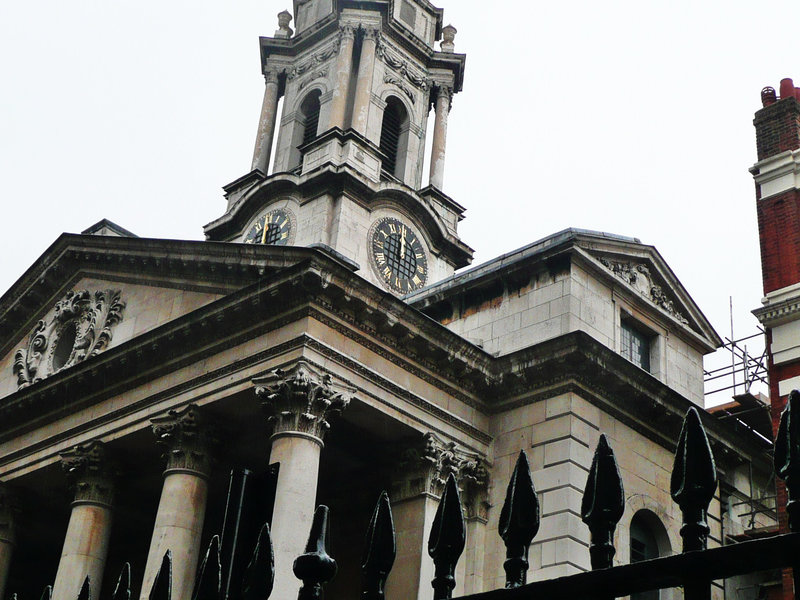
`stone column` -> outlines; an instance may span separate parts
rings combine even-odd
[[[366,135],[367,129],[369,110],[371,102],[373,75],[377,44],[379,36],[379,30],[373,28],[364,30],[361,54],[354,98],[353,117],[352,127],[360,134]]]
[[[193,404],[179,410],[170,410],[166,416],[158,417],[151,420],[153,430],[159,444],[163,446],[166,465],[163,484],[141,590],[141,599],[147,600],[166,551],[172,550],[172,598],[189,598],[193,590],[198,560],[207,499],[208,486],[207,482],[211,464],[210,452],[213,441],[209,427],[201,410]]]
[[[252,164],[252,169],[257,169],[266,175],[268,171],[277,115],[277,109],[279,97],[279,89],[278,71],[274,69],[267,69],[264,74],[266,84]]]
[[[462,499],[469,522],[470,508],[477,503],[472,498],[472,488],[482,488],[485,492],[488,476],[483,459],[477,455],[458,448],[454,442],[445,441],[432,433],[426,433],[416,445],[402,451],[398,472],[400,476],[392,487],[391,499],[396,531],[397,555],[394,566],[386,584],[386,596],[416,600],[429,600],[432,594],[431,582],[434,575],[434,564],[427,551],[427,547],[432,521],[449,473],[454,473],[462,491]],[[457,588],[453,595],[463,595],[466,581],[475,567],[462,557],[457,568]],[[467,557],[475,542],[469,538],[473,529],[468,524]]]
[[[5,598],[5,591],[8,579],[13,552],[16,545],[16,515],[18,511],[18,502],[6,484],[0,482],[0,598]]]
[[[345,123],[348,95],[348,91],[351,74],[355,31],[353,25],[345,24],[340,27],[340,41],[338,54],[335,67],[335,80],[332,92],[330,114],[328,128],[337,127],[341,129],[345,129]]]
[[[451,101],[453,92],[452,88],[441,86],[436,90],[435,109],[435,119],[432,146],[430,168],[430,185],[441,190],[443,186],[443,178],[444,174],[446,142],[447,124],[448,115],[451,107]]]
[[[94,441],[80,445],[61,454],[61,464],[67,475],[70,485],[76,489],[67,530],[52,592],[52,600],[74,600],[78,596],[85,578],[89,577],[91,594],[95,598],[100,590],[108,551],[111,528],[113,495],[112,472],[103,442]]]
[[[331,416],[342,411],[350,401],[347,392],[334,390],[329,376],[321,374],[304,361],[299,361],[289,368],[274,371],[265,378],[254,380],[257,395],[272,427],[270,463],[280,463],[271,526],[275,558],[275,578],[273,598],[296,598],[300,584],[291,570],[296,557],[303,553],[315,507],[320,454]]]

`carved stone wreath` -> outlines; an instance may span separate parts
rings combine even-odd
[[[663,309],[684,325],[688,324],[688,319],[681,314],[660,286],[653,282],[653,278],[647,266],[643,264],[635,264],[628,262],[611,261],[600,257],[600,262],[615,274],[633,287],[652,302]]]
[[[112,338],[112,328],[121,321],[125,305],[121,300],[119,290],[103,290],[92,292],[88,290],[69,291],[57,304],[46,319],[39,321],[31,333],[26,346],[15,353],[13,371],[16,376],[19,390],[99,353],[107,348]]]

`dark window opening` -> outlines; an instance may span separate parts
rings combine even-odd
[[[659,556],[658,544],[655,535],[641,514],[635,514],[631,522],[630,529],[630,562],[633,563],[656,558]],[[659,589],[636,593],[631,595],[631,600],[659,600]]]
[[[301,145],[307,144],[316,138],[319,123],[320,103],[320,91],[314,91],[305,98],[301,106],[305,122],[303,132]]]
[[[407,118],[405,108],[399,100],[390,97],[387,101],[387,105],[384,111],[381,130],[380,148],[385,155],[382,165],[382,170],[384,174],[402,179],[402,173],[398,173],[402,168],[402,163],[399,159],[399,152],[402,146],[401,142]]]
[[[623,319],[621,323],[621,355],[641,368],[649,372],[651,369],[650,358],[651,340],[652,336],[638,328],[627,319]]]

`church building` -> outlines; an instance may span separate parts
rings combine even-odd
[[[669,479],[682,419],[690,407],[704,408],[703,361],[722,341],[656,248],[633,237],[576,229],[563,230],[472,268],[472,249],[458,234],[466,208],[445,193],[447,116],[464,83],[466,56],[455,51],[456,30],[428,0],[293,0],[293,13],[280,12],[276,34],[259,40],[265,87],[251,170],[226,186],[220,216],[205,226],[205,242],[142,238],[105,219],[80,234],[62,234],[0,299],[0,595],[36,598],[52,583],[54,600],[74,600],[88,575],[95,597],[109,595],[123,563],[130,562],[134,592],[147,599],[165,552],[173,553],[172,599],[190,599],[201,553],[214,533],[222,535],[226,597],[239,598],[237,583],[263,522],[271,525],[276,567],[274,598],[294,599],[299,585],[290,568],[303,549],[316,505],[331,507],[331,552],[340,570],[325,592],[329,600],[352,598],[358,593],[363,533],[381,490],[389,491],[397,535],[397,558],[385,590],[389,599],[429,599],[433,569],[426,541],[446,477],[454,473],[464,500],[468,545],[457,567],[455,596],[503,587],[505,550],[498,534],[498,517],[518,452],[526,451],[541,504],[541,528],[530,550],[529,582],[590,569],[588,530],[581,521],[580,504],[595,446],[604,432],[617,455],[627,503],[615,537],[618,563],[680,552],[681,511],[669,496]],[[731,419],[718,419],[700,410],[721,473],[718,490],[709,510],[710,545],[729,543],[773,524],[769,441]],[[745,597],[742,586],[729,586],[725,598]]]

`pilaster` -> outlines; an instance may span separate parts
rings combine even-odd
[[[387,595],[423,600],[429,598],[434,570],[432,561],[427,553],[427,538],[434,515],[448,476],[452,473],[458,482],[467,522],[467,542],[465,559],[460,562],[457,569],[458,586],[454,593],[461,594],[481,590],[482,572],[482,549],[488,513],[488,473],[485,460],[477,454],[461,448],[453,441],[447,441],[432,433],[426,433],[420,440],[402,451],[397,471],[399,477],[393,482],[391,496],[397,532],[397,562],[387,582]]]

